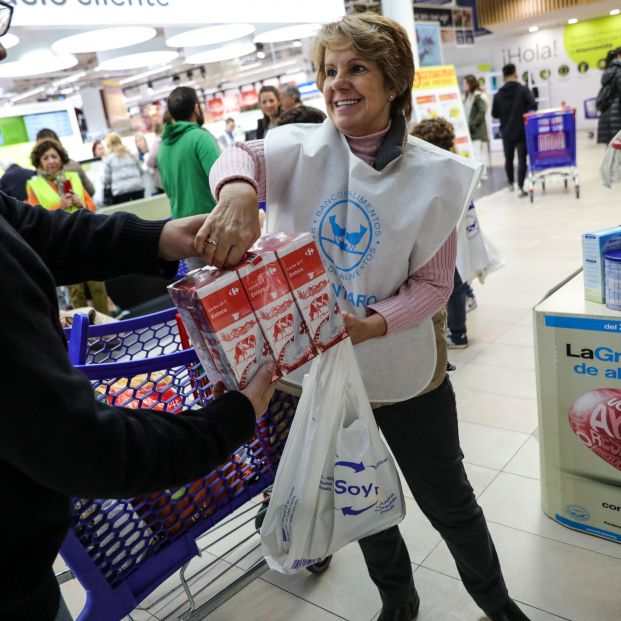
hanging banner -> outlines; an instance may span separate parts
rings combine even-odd
[[[131,122],[122,88],[119,82],[107,80],[102,82],[103,88],[101,92],[106,116],[109,125],[113,131],[122,132],[131,128]]]
[[[413,91],[414,115],[417,122],[431,118],[443,117],[453,125],[455,136],[455,147],[458,154],[465,157],[471,157],[472,149],[470,136],[459,89],[455,67],[451,65],[434,67],[422,67],[415,72]]]
[[[420,65],[422,67],[427,67],[443,65],[442,44],[439,24],[429,23],[416,23],[415,26]]]
[[[283,2],[279,0],[229,0],[223,3],[192,0],[12,0],[14,7],[13,26],[40,26],[45,27],[141,25],[164,26],[191,26],[227,23],[267,23],[272,24],[303,23],[323,23],[336,20],[344,14],[343,0],[315,0],[311,3],[301,2]]]

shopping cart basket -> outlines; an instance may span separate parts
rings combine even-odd
[[[540,182],[544,192],[546,187],[546,179],[552,177],[561,177],[566,189],[570,178],[574,185],[576,198],[580,198],[580,189],[576,159],[576,140],[575,109],[566,107],[533,112],[529,112],[524,115],[527,149],[529,161],[529,192],[531,204],[534,200],[534,191],[536,184]]]
[[[255,563],[247,575],[237,579],[224,592],[197,608],[184,575],[188,562],[202,553],[195,539],[212,527],[222,525],[225,519],[272,484],[297,403],[296,398],[277,391],[264,417],[257,424],[256,435],[233,454],[229,461],[197,481],[157,493],[123,499],[74,499],[71,526],[60,555],[87,592],[86,604],[78,621],[117,621],[128,615],[165,580],[180,569],[181,587],[186,596],[182,619],[201,618],[265,570],[265,561]],[[211,398],[211,388],[193,349],[183,349],[183,331],[179,332],[175,308],[141,318],[91,327],[86,316],[76,315],[69,337],[70,356],[74,365],[90,379],[98,399],[114,405],[175,413],[204,406]],[[253,504],[249,522],[261,521],[256,511]]]

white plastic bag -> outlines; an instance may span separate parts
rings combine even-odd
[[[270,567],[284,573],[293,573],[326,557],[351,542],[398,524],[405,517],[405,506],[399,478],[393,459],[380,437],[362,380],[351,341],[347,339],[314,360],[309,373],[304,379],[303,391],[276,477],[268,509],[261,530],[262,552]]]

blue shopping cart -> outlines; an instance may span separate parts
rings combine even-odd
[[[255,537],[265,511],[269,492],[297,405],[297,398],[278,391],[263,418],[258,422],[255,436],[235,452],[227,462],[202,478],[177,488],[126,499],[98,499],[74,498],[70,530],[61,549],[61,555],[69,568],[68,579],[75,576],[87,592],[87,600],[77,621],[118,621],[129,615],[168,578],[179,571],[180,582],[169,595],[182,599],[175,609],[175,617],[187,620],[202,618],[266,570],[265,560],[258,558],[242,576],[236,578],[200,606],[190,590],[190,579],[184,574],[191,560],[209,550],[196,542],[208,530],[221,529],[215,540],[220,560],[231,551],[221,552],[224,527],[234,512],[238,521],[228,534],[237,529],[241,511],[243,524],[252,524],[252,533]],[[189,347],[175,308],[139,318],[91,327],[85,315],[76,315],[72,327],[67,332],[71,362],[90,379],[97,398],[113,405],[174,413],[204,406],[211,397],[211,386],[193,349]],[[209,583],[221,583],[223,575],[235,567],[226,561]],[[318,574],[329,566],[329,558],[310,570]],[[246,509],[241,507],[263,492],[262,500]],[[200,571],[215,571],[213,562]]]
[[[534,202],[534,192],[536,184],[540,182],[544,193],[546,188],[546,179],[553,177],[558,177],[562,179],[566,189],[570,178],[574,185],[576,198],[580,198],[580,189],[578,173],[576,162],[576,137],[575,108],[561,108],[525,113],[524,118],[529,166],[529,190],[530,202]]]

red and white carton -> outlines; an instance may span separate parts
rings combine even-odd
[[[267,362],[274,362],[274,356],[254,313],[253,308],[235,271],[216,271],[214,281],[197,289],[196,296],[199,311],[197,315],[199,322],[198,327],[217,364],[230,370],[237,384],[234,388],[243,389],[261,365]]]
[[[319,251],[310,233],[278,233],[265,236],[258,240],[252,250],[256,252],[274,251],[285,274],[294,297],[310,333],[314,345],[320,353],[349,337],[347,333],[337,300],[332,288],[330,279],[323,265]]]
[[[198,323],[196,300],[196,290],[213,279],[212,269],[204,268],[189,273],[182,279],[168,286],[169,293],[178,311],[187,333],[207,376],[212,383],[221,381],[228,387],[235,386],[234,376],[228,370],[219,368],[201,333]]]
[[[237,274],[233,271],[222,271],[211,268],[203,268],[190,273],[183,279],[169,286],[169,291],[179,311],[193,346],[211,382],[222,381],[228,390],[243,389],[262,363],[275,361]]]
[[[287,279],[274,253],[265,252],[259,255],[251,255],[236,269],[261,326],[272,349],[274,356],[281,371],[286,374],[303,365],[317,355],[313,346],[306,326],[290,290]]]

